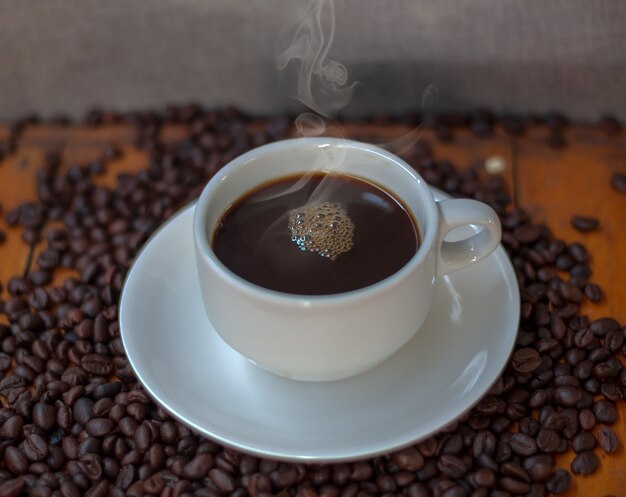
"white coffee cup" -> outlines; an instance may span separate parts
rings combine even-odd
[[[194,236],[199,279],[206,314],[216,331],[233,348],[260,367],[278,375],[298,380],[317,381],[337,380],[364,372],[385,360],[410,340],[422,325],[429,311],[437,278],[477,262],[492,252],[500,241],[501,229],[497,214],[485,204],[473,200],[457,199],[436,202],[427,184],[410,166],[394,155],[376,146],[348,140],[325,138],[302,138],[277,142],[254,149],[233,160],[216,174],[205,187],[197,203],[194,220]],[[419,228],[421,243],[415,255],[396,273],[368,287],[344,293],[318,296],[294,295],[270,290],[248,282],[231,271],[218,259],[210,246],[211,237],[225,210],[247,192],[268,181],[312,170],[330,171],[358,177],[382,187],[409,209]],[[444,241],[445,236],[455,228],[472,224],[484,229],[466,239],[453,242]]]

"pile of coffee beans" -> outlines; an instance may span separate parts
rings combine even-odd
[[[253,123],[232,109],[209,111],[190,106],[168,110],[165,114],[140,113],[124,116],[93,111],[85,121],[88,126],[129,121],[137,128],[136,144],[150,156],[147,168],[135,174],[120,174],[113,188],[102,186],[99,178],[121,151],[106,147],[101,160],[81,165],[62,164],[60,155],[51,152],[37,176],[38,201],[23,204],[5,214],[7,224],[22,227],[23,241],[37,248],[27,275],[10,278],[0,310],[8,324],[0,326],[0,497],[32,496],[137,496],[141,495],[217,497],[389,497],[398,494],[408,497],[539,497],[568,490],[574,475],[589,475],[598,469],[598,452],[613,454],[621,444],[611,426],[617,421],[616,403],[623,402],[626,385],[626,371],[622,365],[626,328],[610,317],[592,321],[578,312],[582,301],[603,299],[602,288],[590,281],[589,254],[583,245],[556,240],[547,227],[533,222],[529,214],[514,207],[499,176],[483,177],[478,167],[459,171],[448,161],[435,159],[427,142],[417,142],[405,157],[430,183],[456,196],[476,198],[491,205],[501,217],[504,243],[517,273],[522,299],[520,327],[513,355],[501,378],[470,413],[435,436],[392,454],[352,463],[313,465],[284,463],[241,454],[195,434],[176,421],[150,399],[130,370],[120,339],[117,304],[126,271],[147,237],[182,205],[196,197],[210,176],[222,165],[248,149],[289,135],[291,120],[281,117]],[[161,127],[168,123],[182,123],[189,127],[189,137],[169,145],[159,140]],[[481,113],[460,121],[482,136],[488,136],[496,122],[490,114]],[[9,143],[0,148],[3,155],[13,152],[22,128],[33,120],[14,126]],[[569,468],[556,468],[555,455],[570,451],[577,453]],[[523,133],[523,122],[511,118],[500,123],[512,134]],[[567,121],[549,116],[550,128],[556,137]],[[63,267],[76,273],[58,282]],[[619,123],[606,122],[611,133],[619,132]]]

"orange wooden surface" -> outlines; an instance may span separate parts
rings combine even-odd
[[[567,242],[582,241],[592,255],[593,281],[603,288],[606,298],[598,304],[586,304],[583,310],[592,318],[610,316],[617,318],[622,324],[626,322],[626,195],[613,191],[609,185],[612,172],[626,173],[626,131],[612,138],[592,129],[574,128],[566,133],[568,147],[556,150],[549,148],[545,143],[546,130],[534,129],[521,138],[512,138],[498,130],[493,138],[480,139],[463,130],[455,132],[455,139],[449,143],[439,143],[428,130],[420,130],[409,135],[410,129],[404,125],[383,126],[366,124],[346,126],[342,131],[346,136],[394,144],[401,148],[403,143],[402,137],[409,139],[418,136],[430,139],[438,159],[448,158],[458,167],[466,167],[496,156],[501,158],[505,167],[502,174],[517,205],[529,211],[535,219],[546,223],[555,235]],[[17,152],[0,163],[0,203],[4,214],[19,203],[35,198],[35,175],[47,151],[62,151],[66,163],[78,163],[95,159],[105,144],[117,144],[125,150],[123,157],[113,163],[103,181],[112,184],[119,171],[136,171],[144,167],[146,158],[132,147],[134,132],[127,126],[92,128],[30,127],[21,137]],[[606,456],[598,449],[602,467],[596,474],[588,477],[574,477],[572,488],[565,496],[626,496],[626,452],[622,446],[614,456]],[[28,271],[29,249],[22,241],[20,230],[7,227],[1,214],[0,229],[7,232],[8,240],[0,246],[0,281],[5,286],[10,277]],[[587,234],[578,233],[570,227],[569,221],[572,214],[591,215],[600,218],[600,230]],[[626,440],[626,410],[623,403],[619,406],[620,416],[615,428],[623,445]],[[164,134],[166,140],[176,140],[185,134],[184,127],[168,128]],[[558,459],[561,466],[568,466],[573,456],[568,454]],[[6,129],[0,128],[0,139],[6,135]],[[7,297],[6,287],[0,296]]]

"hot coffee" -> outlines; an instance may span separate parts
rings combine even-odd
[[[400,201],[377,185],[353,176],[323,173],[283,177],[263,184],[239,198],[222,216],[214,233],[210,234],[214,252],[221,262],[233,272],[248,281],[266,288],[286,293],[306,295],[325,295],[346,292],[365,287],[387,278],[405,265],[415,254],[419,245],[419,232],[412,217]]]

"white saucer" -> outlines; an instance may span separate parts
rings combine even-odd
[[[175,417],[196,431],[235,449],[265,457],[308,462],[352,460],[388,452],[427,437],[456,419],[476,404],[502,372],[514,344],[519,318],[519,291],[512,266],[502,246],[481,262],[443,278],[436,288],[433,307],[423,327],[409,343],[384,363],[361,375],[337,382],[308,383],[285,379],[259,369],[228,346],[212,328],[204,312],[197,278],[192,225],[194,203],[184,209],[160,228],[138,255],[127,277],[120,304],[120,320],[123,343],[131,365],[140,381],[153,398]],[[445,198],[443,194],[435,192],[437,199]]]

